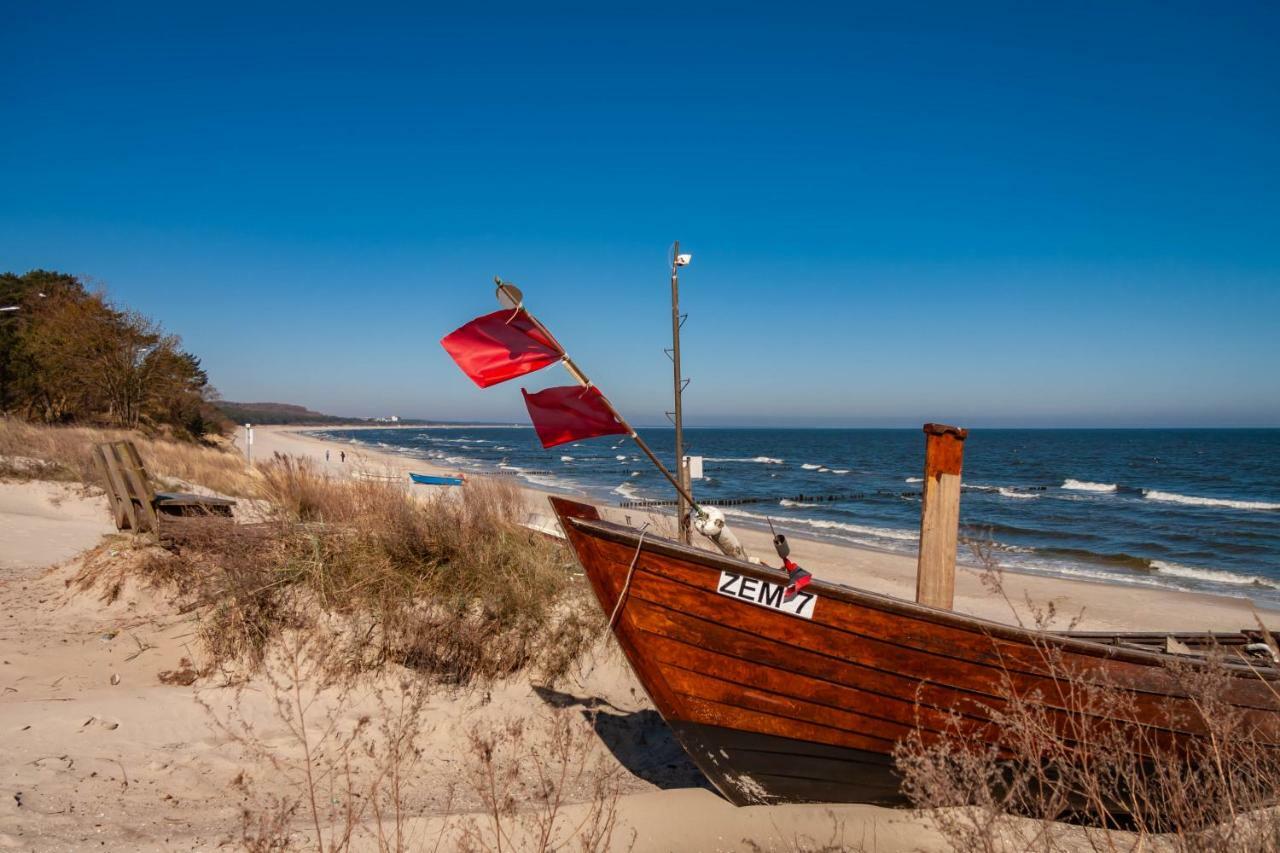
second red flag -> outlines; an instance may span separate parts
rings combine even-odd
[[[533,394],[521,389],[536,433],[545,449],[572,441],[607,435],[628,433],[627,428],[619,422],[604,401],[602,395],[595,387],[563,386],[550,388]]]

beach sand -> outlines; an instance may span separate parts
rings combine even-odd
[[[132,558],[139,543],[114,533],[103,496],[76,486],[35,483],[0,483],[0,781],[0,849],[63,850],[101,849],[190,850],[240,846],[241,809],[253,803],[235,781],[246,776],[268,786],[276,776],[218,727],[196,696],[218,713],[233,705],[253,724],[279,760],[300,761],[300,748],[271,713],[270,689],[259,677],[237,692],[213,675],[184,686],[182,675],[199,656],[198,616],[178,613],[167,597],[127,580],[113,597],[71,585],[92,547],[91,560],[107,565]],[[813,850],[834,840],[858,850],[945,850],[943,841],[920,816],[908,810],[860,806],[785,806],[734,808],[707,787],[656,715],[611,639],[602,636],[583,672],[550,691],[516,677],[488,691],[432,694],[424,721],[423,761],[415,770],[415,815],[405,829],[429,849],[444,829],[443,851],[452,848],[449,812],[477,808],[465,798],[450,804],[440,798],[455,780],[467,731],[477,722],[542,718],[552,705],[592,717],[598,737],[590,746],[621,770],[624,780],[615,838],[641,851]],[[1012,601],[1054,602],[1061,614],[1082,613],[1080,628],[1230,630],[1254,625],[1254,611],[1245,600],[1016,575],[1006,578]],[[259,460],[275,452],[310,458],[335,477],[369,474],[404,479],[405,470],[448,473],[447,469],[300,434],[298,429],[258,427],[253,451]],[[819,577],[913,598],[915,561],[899,555],[795,539],[792,555]],[[964,568],[957,579],[957,610],[1003,621],[1014,621],[1009,605],[985,592],[975,569]],[[347,721],[377,711],[367,690],[341,709]],[[737,528],[749,551],[771,557],[766,533]],[[530,514],[548,516],[545,493],[526,488]],[[637,521],[641,514],[609,507],[609,516]],[[670,530],[671,517],[656,519]]]

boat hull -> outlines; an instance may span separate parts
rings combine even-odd
[[[696,764],[726,798],[737,805],[777,802],[854,802],[892,804],[905,802],[892,766],[895,746],[913,733],[928,739],[956,733],[978,741],[997,743],[998,731],[992,720],[1012,693],[1033,699],[1056,726],[1080,725],[1079,716],[1068,721],[1072,684],[1079,678],[1128,690],[1130,718],[1118,721],[1144,735],[1136,740],[1155,750],[1180,749],[1203,732],[1203,722],[1181,693],[1160,655],[987,622],[897,599],[815,581],[807,589],[813,600],[782,602],[785,572],[723,557],[600,520],[595,508],[558,497],[550,501],[605,613],[614,615],[612,630],[646,692]],[[1264,731],[1280,737],[1272,687],[1253,676],[1232,680],[1229,698]]]
[[[423,485],[458,486],[463,485],[464,481],[461,477],[456,477],[429,475],[410,473],[409,476],[413,483]]]

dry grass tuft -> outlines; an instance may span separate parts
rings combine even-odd
[[[198,484],[221,494],[243,496],[255,494],[258,477],[246,466],[242,457],[233,451],[209,445],[146,437],[134,432],[80,427],[59,427],[34,425],[10,418],[0,418],[0,478],[35,479],[50,479],[99,485],[99,475],[92,461],[91,450],[96,442],[133,439],[152,477],[189,484]]]
[[[599,630],[600,618],[562,545],[517,523],[523,512],[519,492],[510,484],[478,480],[423,502],[390,482],[329,480],[307,462],[279,456],[261,465],[258,494],[270,509],[267,523],[251,526],[211,526],[186,534],[176,555],[156,555],[141,568],[153,582],[183,591],[190,608],[201,608],[204,645],[213,666],[260,665],[272,640],[291,629],[326,630],[345,651],[331,660],[343,670],[356,673],[394,662],[457,685],[501,677],[529,667],[551,681],[566,673]]]
[[[1269,708],[1248,711],[1230,700],[1253,675],[1229,664],[1223,654],[1166,663],[1169,698],[1158,699],[1107,679],[1102,672],[1073,669],[1059,647],[1046,640],[1039,650],[1049,676],[1051,702],[1038,690],[1020,690],[1007,670],[988,701],[970,711],[991,721],[996,742],[972,736],[972,721],[955,714],[940,734],[918,730],[898,744],[895,756],[904,792],[957,851],[1063,851],[1072,850],[1269,851],[1280,849],[1280,743],[1271,720],[1280,706],[1280,696],[1269,690]],[[1002,577],[993,560],[986,560],[988,587],[1003,596]],[[1056,613],[1024,603],[1039,628],[1052,621]],[[1168,729],[1200,734],[1171,742]],[[1131,723],[1155,719],[1163,726]]]

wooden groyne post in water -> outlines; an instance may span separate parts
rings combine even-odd
[[[949,610],[953,606],[963,451],[968,430],[942,424],[927,423],[923,428],[926,438],[926,454],[922,501],[916,599],[918,603]]]

